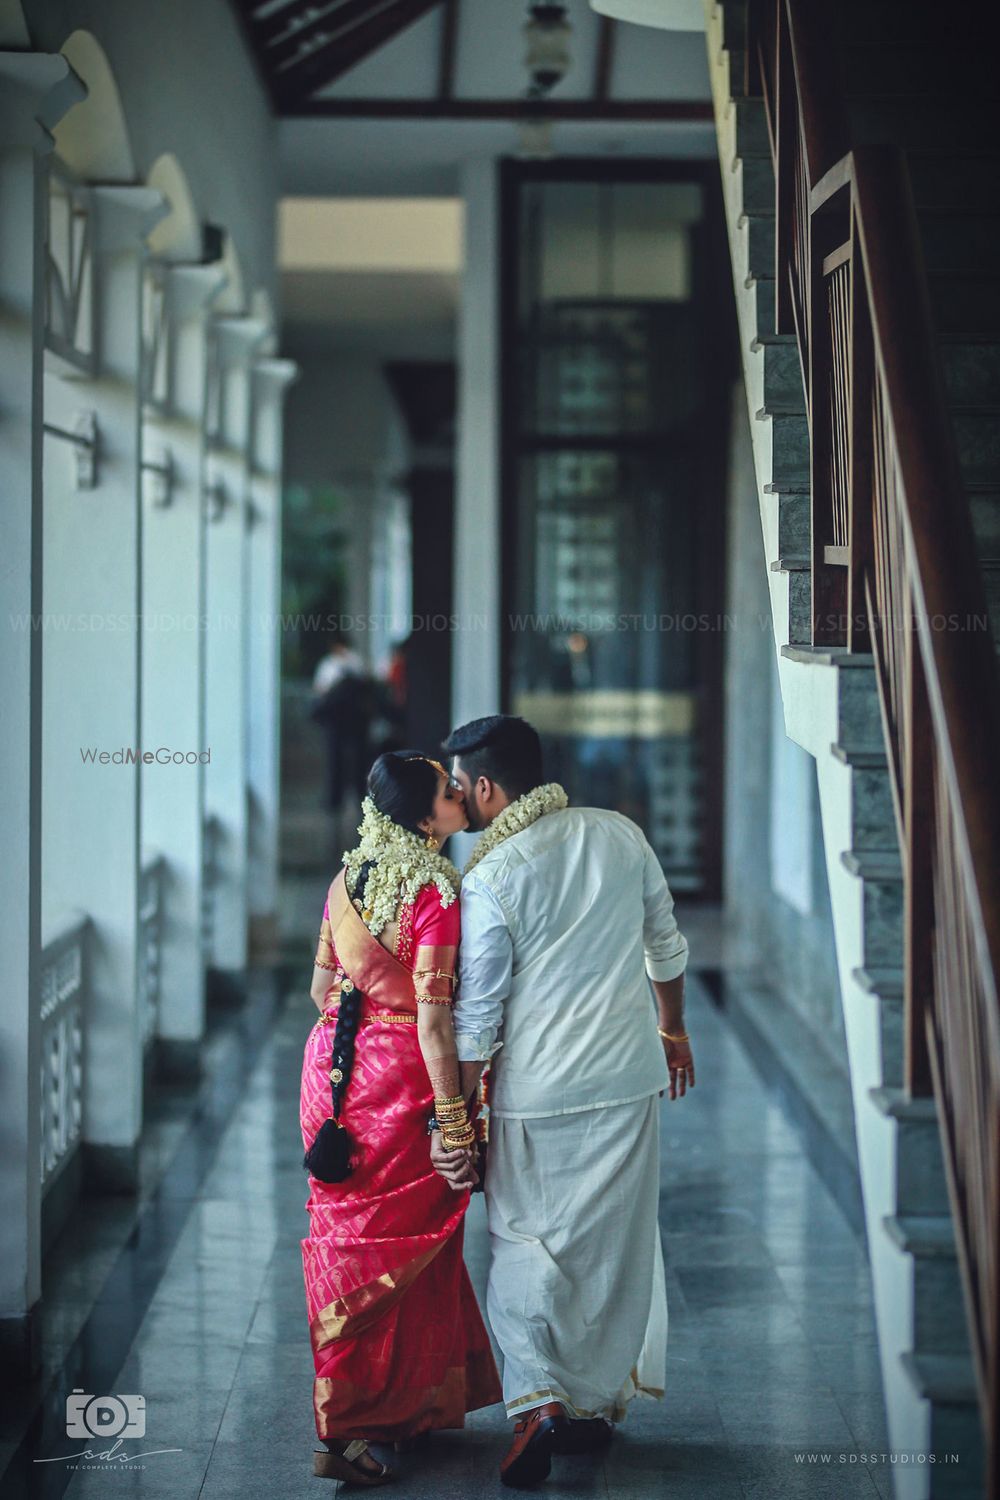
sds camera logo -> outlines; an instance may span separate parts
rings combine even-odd
[[[96,1396],[76,1387],[66,1399],[66,1429],[68,1438],[84,1440],[91,1438],[140,1438],[146,1435],[146,1408],[145,1397],[141,1395]]]

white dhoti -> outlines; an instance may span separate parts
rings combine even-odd
[[[665,1279],[658,1223],[659,1169],[659,1099],[654,1095],[638,1102],[540,1118],[491,1118],[486,1192],[492,1255],[487,1294],[488,1317],[503,1355],[503,1389],[508,1415],[518,1415],[554,1399],[563,1403],[570,1416],[623,1419],[628,1401],[637,1394],[661,1397],[664,1391],[667,1329]]]

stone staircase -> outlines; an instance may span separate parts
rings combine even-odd
[[[903,889],[899,849],[872,657],[811,647],[809,445],[798,346],[794,337],[774,334],[774,178],[763,103],[744,96],[744,13],[741,0],[706,0],[708,51],[740,334],[786,731],[816,759],[890,1440],[894,1450],[961,1454],[959,1464],[894,1468],[897,1497],[971,1497],[983,1494],[981,1433],[964,1305],[934,1102],[911,1099],[903,1087]],[[849,0],[835,9],[849,33],[847,100],[856,141],[902,140],[907,146],[931,283],[945,381],[996,637],[1000,634],[1000,272],[993,247],[1000,220],[992,204],[980,211],[985,157],[997,155],[996,140],[980,135],[985,104],[997,96],[987,59],[972,58],[966,75],[943,63],[930,42],[922,8],[880,0]],[[965,65],[969,51],[958,32],[951,28],[943,46]],[[966,106],[970,78],[983,84],[973,106]]]

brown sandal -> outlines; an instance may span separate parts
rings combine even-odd
[[[372,1487],[389,1482],[395,1476],[389,1468],[370,1455],[379,1468],[379,1473],[372,1473],[358,1465],[357,1460],[370,1451],[366,1442],[360,1438],[349,1442],[341,1453],[324,1450],[314,1450],[314,1473],[315,1477],[332,1478],[344,1483],[365,1487]]]

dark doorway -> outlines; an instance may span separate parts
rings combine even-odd
[[[632,162],[617,170],[606,162],[505,162],[501,176],[504,595],[507,628],[503,679],[508,708],[531,719],[543,733],[551,776],[564,782],[573,802],[618,809],[642,824],[676,891],[717,899],[721,892],[722,696],[725,483],[729,401],[736,345],[728,258],[715,163]]]

